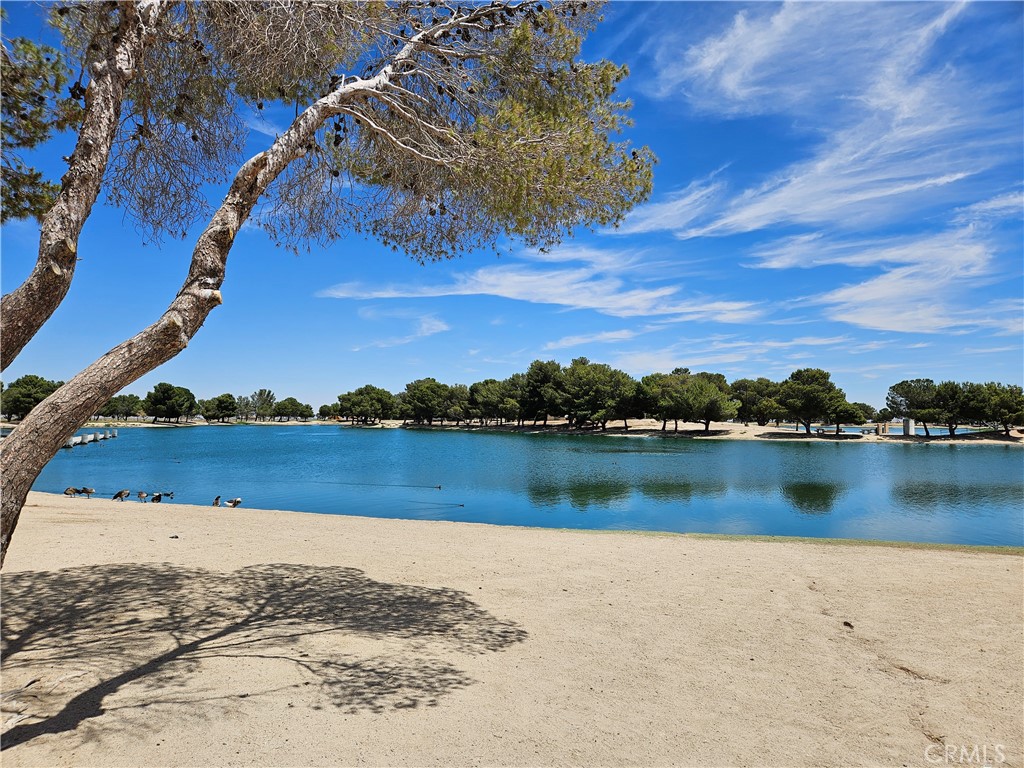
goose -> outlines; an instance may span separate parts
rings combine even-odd
[[[81,492],[78,488],[73,487],[69,487],[64,490],[63,494],[69,497],[74,497]]]
[[[91,498],[91,495],[96,493],[94,488],[83,487],[78,490],[79,493],[87,496],[87,498]]]
[[[236,498],[226,501],[225,503],[228,507],[235,508],[242,503],[242,498],[238,497],[240,498]]]
[[[130,489],[122,489],[113,496],[111,500],[117,500],[122,501],[130,495]]]
[[[137,494],[139,501],[145,503],[148,496],[148,493],[147,493],[143,491],[139,491]]]
[[[151,503],[160,503],[163,495],[159,492],[155,492],[152,494]]]
[[[212,506],[217,507],[219,507],[221,502],[221,496],[217,495],[213,501]]]

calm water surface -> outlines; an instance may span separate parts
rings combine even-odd
[[[169,429],[120,429],[119,438],[61,451],[42,472],[33,489],[59,493],[67,486],[90,486],[108,497],[118,490],[175,491],[175,500],[164,504],[171,515],[174,503],[209,504],[215,496],[244,498],[243,507],[401,518],[431,519],[551,527],[788,535],[1024,546],[1024,450],[1009,446],[835,443],[824,441],[707,441],[680,439],[350,429],[334,426],[231,426]]]

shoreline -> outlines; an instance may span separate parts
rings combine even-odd
[[[80,429],[190,428],[267,427],[299,427],[334,426],[347,429],[407,429],[411,430],[546,435],[622,437],[645,437],[665,439],[723,440],[812,440],[828,442],[894,443],[963,445],[998,445],[1024,447],[1024,427],[1013,428],[1008,436],[1001,430],[968,428],[952,437],[948,435],[924,435],[835,433],[835,425],[814,426],[810,435],[788,423],[781,428],[770,426],[744,425],[728,422],[712,422],[709,431],[699,428],[662,431],[660,421],[649,419],[634,420],[629,428],[615,426],[602,430],[598,428],[567,428],[564,423],[554,421],[548,425],[522,425],[414,424],[396,420],[384,420],[371,425],[321,420],[277,422],[273,421],[219,423],[192,422],[183,424],[142,422],[97,421],[85,423]],[[13,429],[17,424],[2,422],[0,428]]]
[[[947,745],[1000,745],[1008,766],[1023,764],[1024,618],[1020,597],[1024,560],[1019,554],[778,539],[596,532],[174,505],[125,504],[31,493],[2,574],[5,651],[4,765],[320,766],[757,765],[762,766],[929,765],[927,749]]]
[[[1024,558],[1024,546],[1000,544],[965,544],[945,542],[924,542],[889,539],[862,539],[854,538],[688,531],[670,531],[642,529],[549,527],[485,522],[411,518],[384,518],[353,514],[342,514],[280,509],[266,509],[255,507],[238,507],[237,511],[265,513],[276,515],[300,515],[314,518],[335,517],[357,520],[370,524],[376,521],[386,520],[398,523],[422,523],[430,525],[470,526],[488,529],[567,533],[586,535],[599,535],[682,538],[733,541],[744,541],[767,544],[800,544],[843,547],[878,547],[896,549],[957,552],[986,555],[1004,555]],[[120,506],[105,498],[70,498],[62,494],[31,490],[26,506],[33,500],[35,506],[51,506],[66,500],[73,504],[81,502],[111,504],[117,510]],[[235,508],[178,503],[171,500],[164,503],[163,510],[187,509],[193,511],[236,511]],[[134,506],[135,502],[129,500],[129,504]]]

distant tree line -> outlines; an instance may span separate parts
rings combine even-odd
[[[1024,424],[1024,393],[1020,386],[996,383],[944,382],[937,385],[926,379],[899,382],[890,388],[885,407],[879,411],[869,404],[849,401],[827,371],[814,368],[798,369],[783,381],[743,378],[728,382],[723,374],[678,368],[669,373],[653,373],[638,380],[615,368],[580,357],[565,367],[554,361],[535,360],[525,373],[516,373],[503,381],[491,378],[469,385],[447,385],[429,377],[412,381],[397,395],[370,384],[338,396],[338,403],[321,405],[319,418],[338,418],[368,425],[384,419],[400,419],[418,424],[455,423],[503,424],[546,423],[549,418],[566,418],[570,427],[606,429],[608,422],[651,417],[678,431],[680,422],[701,423],[708,432],[712,421],[738,420],[763,426],[785,420],[797,421],[809,434],[813,423],[834,423],[838,434],[842,425],[860,425],[869,421],[908,417],[920,422],[928,434],[928,423],[945,425],[953,435],[961,424],[982,424],[1001,427],[1007,434],[1013,424]]]
[[[188,388],[160,382],[143,399],[134,394],[115,395],[95,416],[102,418],[121,419],[150,417],[155,421],[189,422],[198,415],[208,422],[305,420],[314,418],[313,408],[291,396],[279,401],[270,389],[261,389],[248,396],[237,396],[227,393],[207,400],[197,399]],[[20,378],[3,389],[0,411],[9,420],[22,419],[37,404],[63,384],[34,375],[28,375]]]
[[[338,396],[337,402],[320,406],[318,417],[371,425],[385,419],[399,419],[417,424],[547,424],[549,418],[566,419],[570,428],[607,428],[608,423],[650,417],[678,431],[680,422],[700,423],[707,432],[712,421],[738,420],[763,426],[785,420],[797,421],[809,434],[813,423],[835,424],[837,434],[843,426],[908,417],[921,424],[929,435],[929,425],[944,425],[952,436],[964,424],[996,426],[1008,434],[1012,426],[1024,424],[1024,391],[1017,385],[911,379],[891,385],[884,408],[878,411],[869,404],[849,401],[827,371],[815,368],[798,369],[783,381],[743,378],[728,382],[723,374],[678,368],[668,373],[652,373],[637,380],[622,371],[580,356],[564,367],[556,361],[535,360],[525,373],[516,373],[503,380],[489,378],[471,385],[442,383],[433,378],[417,379],[396,394],[369,384]],[[245,397],[226,393],[207,400],[197,400],[189,389],[160,382],[144,399],[131,394],[115,395],[97,415],[106,418],[150,417],[155,421],[188,421],[200,414],[207,422],[291,420],[314,419],[313,407],[290,397],[279,401],[271,390],[261,389]],[[0,410],[9,419],[20,419],[62,383],[27,374],[4,388]]]

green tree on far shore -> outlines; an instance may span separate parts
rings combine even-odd
[[[1009,437],[1011,426],[1024,424],[1024,389],[1018,385],[1007,385],[995,382],[989,382],[983,385],[983,390],[980,394],[983,400],[980,410],[985,420],[1003,429],[1004,433]]]
[[[709,432],[711,421],[726,421],[736,416],[740,404],[730,397],[729,387],[723,375],[704,372],[699,372],[688,377],[682,391],[682,399],[687,420],[704,424],[704,431]]]
[[[886,399],[886,406],[893,416],[897,418],[912,418],[924,428],[926,438],[930,435],[928,424],[940,420],[941,416],[935,405],[936,391],[936,384],[930,379],[920,378],[918,379],[904,380],[890,386]]]
[[[235,397],[229,393],[224,393],[214,398],[198,401],[199,412],[207,422],[219,421],[222,422],[235,418],[237,410],[237,403]]]
[[[99,415],[107,418],[126,419],[145,414],[143,401],[138,395],[130,394],[115,395],[101,410]]]
[[[798,421],[805,429],[807,434],[811,434],[811,423],[825,420],[836,406],[837,401],[845,400],[845,394],[831,381],[829,372],[815,368],[807,368],[794,371],[781,385],[780,402],[790,416]]]
[[[17,379],[6,387],[0,396],[0,411],[9,419],[22,419],[30,413],[32,409],[60,387],[64,382],[51,381],[35,374],[28,374]]]

